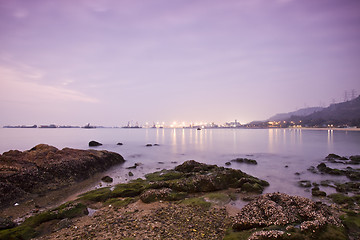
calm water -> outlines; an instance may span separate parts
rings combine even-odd
[[[232,163],[231,167],[241,170],[250,174],[269,181],[270,185],[265,192],[273,192],[278,191],[307,197],[311,197],[310,193],[296,186],[299,180],[310,180],[319,182],[328,179],[334,179],[338,181],[346,181],[346,177],[335,177],[327,175],[315,175],[306,170],[311,166],[317,166],[330,152],[346,156],[360,154],[360,131],[352,131],[303,130],[295,129],[204,129],[200,131],[193,129],[0,129],[0,153],[13,149],[26,150],[40,143],[45,143],[60,148],[68,147],[82,149],[88,149],[88,142],[93,139],[104,144],[96,149],[104,149],[120,153],[127,160],[125,164],[112,168],[106,173],[114,178],[115,183],[122,182],[139,177],[143,177],[146,173],[165,168],[169,169],[187,160],[193,159],[202,162],[225,166],[225,162],[238,157],[245,157],[257,160],[258,165],[249,165],[237,163]],[[127,167],[132,166],[136,163],[143,164],[136,169],[131,170],[135,176],[129,177]],[[158,144],[161,146],[145,147],[146,143]],[[122,142],[124,146],[116,146],[117,142]],[[324,190],[328,192],[335,192],[330,188]]]

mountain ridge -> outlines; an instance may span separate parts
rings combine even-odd
[[[360,95],[358,97],[350,101],[343,102],[335,104],[332,104],[328,107],[320,111],[315,112],[309,115],[303,117],[295,116],[290,117],[287,121],[292,121],[297,122],[301,121],[303,125],[315,126],[334,125],[338,126],[342,125],[353,126],[360,126]]]
[[[294,111],[286,113],[279,113],[267,119],[267,121],[281,121],[286,120],[292,117],[293,116],[297,116],[302,117],[307,116],[315,112],[323,110],[325,108],[319,107],[309,107],[307,108],[303,108],[296,111]]]

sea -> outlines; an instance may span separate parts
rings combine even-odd
[[[360,155],[360,131],[300,129],[198,129],[140,128],[98,128],[94,129],[68,128],[43,129],[39,128],[20,129],[12,128],[0,128],[0,153],[12,150],[27,150],[42,142],[61,149],[66,147],[80,149],[89,149],[88,142],[94,140],[102,143],[104,145],[90,148],[92,149],[113,151],[119,153],[125,158],[126,162],[113,167],[102,175],[108,175],[114,179],[112,185],[138,178],[143,178],[145,174],[164,169],[171,169],[187,160],[195,160],[199,162],[238,169],[269,182],[270,186],[265,189],[264,193],[271,192],[280,192],[312,198],[310,190],[299,186],[299,181],[306,180],[319,183],[323,180],[332,180],[338,182],[350,181],[344,176],[333,176],[325,174],[315,174],[307,170],[312,166],[316,167],[319,163],[324,162],[327,155],[333,153],[343,156]],[[254,165],[232,162],[230,166],[224,164],[236,158],[247,158],[256,160],[258,164]],[[99,180],[84,188],[83,191],[107,185]],[[334,188],[320,186],[321,190],[331,193],[336,192]],[[345,168],[347,165],[333,166],[327,163],[330,167]],[[127,169],[136,163],[139,165],[136,169]],[[153,147],[145,146],[152,143]],[[116,145],[120,142],[124,145]],[[130,170],[133,176],[129,175]]]

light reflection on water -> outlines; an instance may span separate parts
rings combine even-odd
[[[221,166],[225,166],[225,162],[238,157],[245,157],[257,160],[258,165],[250,165],[234,163],[230,166],[271,182],[265,192],[283,192],[310,197],[310,193],[296,186],[299,180],[309,180],[319,182],[328,179],[333,179],[346,182],[346,178],[323,175],[315,175],[306,170],[311,166],[317,166],[330,152],[346,156],[360,154],[360,132],[350,131],[283,129],[204,129],[200,130],[192,129],[0,129],[0,153],[11,149],[26,150],[40,143],[46,143],[60,148],[67,147],[83,149],[88,149],[88,142],[93,139],[104,144],[96,149],[103,149],[120,153],[127,160],[125,164],[112,168],[106,173],[113,177],[116,183],[125,181],[139,177],[143,177],[146,173],[165,168],[169,169],[187,160],[192,159],[202,162]],[[135,175],[129,178],[127,167],[132,166],[137,162],[143,164],[131,172]],[[147,143],[160,144],[160,146],[144,147]],[[123,142],[124,146],[117,146],[116,142]]]

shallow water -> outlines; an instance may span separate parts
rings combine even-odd
[[[103,149],[120,153],[127,161],[123,164],[112,168],[106,174],[114,178],[114,184],[142,177],[147,173],[162,169],[169,169],[191,159],[201,162],[225,166],[225,162],[238,157],[244,157],[254,159],[259,163],[256,165],[250,165],[242,163],[232,163],[230,167],[241,170],[247,173],[268,181],[270,185],[264,192],[282,192],[311,198],[311,194],[308,190],[298,187],[298,180],[320,181],[330,179],[342,182],[347,181],[346,177],[314,174],[306,170],[311,166],[317,166],[330,152],[345,156],[360,154],[360,131],[313,130],[297,129],[205,129],[201,130],[191,129],[60,129],[8,129],[2,128],[0,132],[0,153],[13,149],[26,150],[40,143],[45,143],[60,148],[68,147],[82,149],[88,149],[88,141],[95,140],[104,144],[94,149]],[[136,163],[142,164],[135,169],[126,169]],[[147,143],[159,144],[159,146],[145,147]],[[334,192],[333,188],[322,188],[329,193]],[[135,175],[131,177],[127,174],[131,171]],[[115,144],[121,142],[125,145],[119,146]],[[103,186],[108,184],[99,183]],[[93,185],[88,188],[96,187]]]

